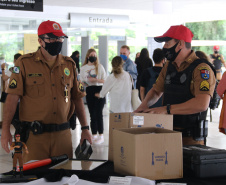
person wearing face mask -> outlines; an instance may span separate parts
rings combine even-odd
[[[226,69],[226,62],[224,60],[223,54],[222,56],[219,52],[220,47],[218,46],[214,46],[213,48],[214,54],[212,54],[210,55],[211,59],[216,71],[216,77],[218,81],[220,81],[222,77],[222,73],[221,75],[222,69],[221,71],[222,63]]]
[[[77,70],[78,70],[78,74],[80,74],[80,70],[79,59],[79,55],[80,55],[79,51],[75,50],[77,51],[74,51],[70,57],[75,61]]]
[[[137,71],[137,69],[135,64],[129,57],[130,53],[130,49],[127,45],[123,45],[122,47],[121,45],[120,52],[120,56],[123,60],[124,62],[123,66],[123,70],[129,72],[130,75],[132,76],[134,84],[134,88],[136,88],[137,74],[138,76]]]
[[[205,128],[201,128],[205,123],[206,114],[209,103],[214,91],[216,81],[215,76],[215,70],[209,62],[203,59],[199,59],[191,48],[191,43],[193,35],[191,31],[186,27],[182,25],[178,25],[172,26],[162,36],[154,37],[155,41],[160,42],[164,42],[163,51],[168,61],[162,69],[156,82],[146,96],[142,103],[135,112],[142,112],[160,114],[173,114],[173,124],[174,130],[182,132],[183,145],[204,144],[206,135],[199,131],[206,131]],[[147,107],[154,104],[163,94],[163,107],[149,108]]]
[[[95,144],[100,144],[104,142],[104,138],[103,133],[104,129],[103,124],[103,110],[105,102],[105,98],[97,98],[94,93],[100,93],[101,90],[104,82],[106,78],[106,73],[104,68],[99,62],[96,51],[93,49],[89,49],[86,55],[85,60],[81,68],[80,75],[80,80],[86,88],[86,94],[87,92],[86,99],[88,108],[90,115],[90,121],[91,129],[93,137],[92,137],[94,145]]]
[[[38,28],[38,41],[40,46],[36,52],[23,55],[16,62],[12,73],[7,91],[8,95],[5,105],[1,140],[1,144],[4,150],[9,153],[9,146],[12,142],[12,137],[10,131],[10,124],[17,106],[18,99],[20,98],[20,105],[19,114],[20,122],[18,124],[26,130],[26,134],[21,133],[21,141],[26,141],[26,145],[30,150],[29,154],[24,154],[23,158],[25,162],[32,160],[40,160],[59,155],[67,154],[70,159],[73,155],[72,140],[69,119],[71,115],[75,110],[81,125],[82,132],[80,142],[82,143],[85,138],[92,144],[91,136],[86,118],[82,97],[86,94],[78,83],[76,69],[74,61],[69,57],[64,56],[60,54],[64,38],[67,37],[63,32],[59,23],[47,20],[41,23]],[[19,129],[15,131],[18,133]]]

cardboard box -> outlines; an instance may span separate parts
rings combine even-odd
[[[113,130],[114,162],[114,168],[115,172],[125,175],[129,175],[141,177],[146,178],[153,180],[164,179],[168,179],[183,178],[183,169],[182,136],[180,132],[178,132],[160,128],[155,128],[136,128]]]
[[[147,127],[154,127],[163,128],[171,130],[173,130],[173,115],[159,114],[139,113],[111,113],[110,116],[109,135],[109,143],[108,160],[113,161],[113,129],[128,128]]]

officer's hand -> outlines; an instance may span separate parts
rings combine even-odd
[[[162,106],[164,107],[160,107],[148,109],[144,110],[144,113],[159,114],[167,114],[167,111],[166,106]]]
[[[10,152],[9,147],[9,145],[13,144],[12,143],[12,136],[9,129],[6,129],[2,128],[1,144],[2,148],[8,153]]]
[[[86,129],[82,130],[81,138],[80,143],[81,144],[82,144],[84,139],[88,140],[90,144],[92,144],[92,140],[90,131],[87,129]]]
[[[139,113],[144,112],[144,110],[148,109],[148,106],[147,105],[143,105],[141,104],[135,111],[134,109],[134,113]]]

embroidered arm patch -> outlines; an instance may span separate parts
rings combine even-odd
[[[205,80],[201,82],[200,87],[200,91],[209,91],[209,86],[210,86],[208,81]]]
[[[16,66],[14,67],[13,68],[13,73],[19,74],[20,70],[20,67]]]
[[[208,67],[200,67],[199,70],[200,70],[201,78],[207,80],[208,80],[210,76],[208,75],[210,74],[209,69]]]
[[[79,82],[79,90],[82,92],[84,92],[84,88],[81,82]]]
[[[10,81],[9,88],[14,89],[17,87],[17,81],[14,79],[13,79]]]

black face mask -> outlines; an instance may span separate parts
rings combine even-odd
[[[218,54],[218,51],[215,50],[214,53],[217,54]]]
[[[180,49],[176,54],[175,49],[177,46],[179,42],[177,43],[172,47],[170,48],[163,48],[163,51],[167,60],[171,61],[171,62],[175,60],[179,53],[180,53],[181,49]]]
[[[91,56],[87,59],[92,63],[94,62],[98,59],[95,57]]]
[[[45,43],[45,47],[43,47],[50,55],[54,56],[58,55],[61,51],[63,42],[56,42],[48,43],[44,41]]]

